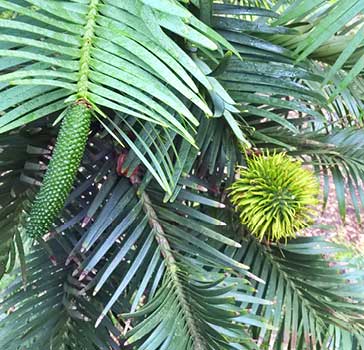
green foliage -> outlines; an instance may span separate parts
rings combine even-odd
[[[314,175],[310,170],[303,168],[301,162],[294,160],[283,153],[273,154],[268,152],[258,155],[247,156],[247,169],[240,167],[238,173],[240,178],[234,182],[230,189],[230,198],[239,213],[241,223],[247,226],[250,231],[261,240],[276,241],[283,239],[286,241],[290,238],[295,237],[297,232],[311,223],[315,213],[313,209],[318,203],[319,185]]]
[[[0,0],[0,277],[4,276],[0,304],[0,349],[91,350],[244,350],[249,349],[364,350],[363,307],[364,303],[363,262],[340,244],[328,242],[325,238],[287,238],[283,245],[272,238],[296,234],[305,222],[318,187],[310,171],[302,169],[302,162],[324,179],[324,201],[328,192],[328,179],[333,178],[342,218],[347,210],[346,189],[351,194],[358,220],[363,206],[363,139],[362,26],[363,1],[262,0],[179,1],[175,0]],[[269,179],[262,171],[289,182],[289,190],[307,195],[301,204],[289,197],[282,209],[295,205],[297,211],[285,212],[281,231],[260,230],[260,236],[270,240],[257,240],[233,211],[227,199],[228,190],[233,184],[237,164],[246,174],[269,157],[277,160],[259,170],[261,182],[251,186],[251,199],[267,194],[258,187]],[[71,160],[83,157],[73,168],[67,191],[57,179],[70,178],[69,164],[52,175],[55,185],[46,186],[61,145],[51,154],[58,131],[58,123],[80,98],[90,107],[75,120],[64,119],[69,133],[81,134],[85,149],[68,150],[78,144],[78,138],[62,141],[61,154]],[[24,233],[24,224],[37,192],[47,216],[35,215],[48,226],[32,232],[45,238],[32,246]],[[259,153],[269,149],[269,156],[245,159],[241,148]],[[265,225],[274,225],[274,218],[264,214]],[[46,190],[61,197],[48,201]],[[92,109],[93,123],[85,128]],[[259,200],[254,211],[262,208]],[[56,212],[50,203],[58,203]]]
[[[329,64],[329,70],[325,77],[323,84],[324,86],[335,79],[335,75],[343,69],[347,72],[344,77],[332,92],[331,97],[332,99],[343,92],[358,76],[361,79],[364,67],[363,62],[363,28],[362,14],[364,7],[363,1],[357,0],[349,2],[337,0],[329,2],[325,1],[297,0],[282,13],[282,16],[273,24],[278,25],[285,23],[295,27],[299,32],[295,39],[285,36],[278,38],[276,42],[295,51],[298,61],[301,61],[309,56],[314,59]]]
[[[254,296],[274,301],[273,305],[252,305],[251,313],[258,315],[269,321],[273,326],[272,330],[265,326],[254,329],[255,336],[261,348],[278,349],[336,349],[362,349],[364,343],[363,330],[364,324],[362,314],[364,303],[364,292],[362,266],[358,259],[352,258],[352,250],[344,245],[330,242],[320,237],[306,237],[290,240],[286,245],[274,244],[268,247],[260,244],[254,238],[250,238],[245,241],[241,250],[236,252],[236,258],[240,261],[252,266],[252,271],[268,283],[256,285],[257,290]],[[338,260],[337,254],[347,257]]]
[[[7,315],[1,323],[0,332],[0,345],[2,349],[63,349],[106,350],[111,348],[116,349],[118,345],[115,340],[119,333],[108,317],[95,333],[91,320],[95,320],[100,311],[100,302],[95,299],[89,303],[82,295],[82,284],[71,277],[71,269],[53,265],[44,249],[37,247],[27,256],[28,280],[24,286],[22,279],[17,278],[8,288],[3,290],[0,296],[1,300],[0,312]],[[64,265],[66,253],[59,243],[52,241],[51,246],[57,257],[58,263]]]
[[[31,210],[25,230],[27,235],[32,238],[41,238],[50,228],[54,220],[63,208],[67,198],[72,188],[76,174],[83,156],[85,147],[90,129],[91,113],[88,107],[84,103],[81,102],[69,107],[65,114],[53,153],[43,180],[42,188],[37,195]]]
[[[44,165],[38,163],[39,159],[50,154],[50,150],[47,147],[52,137],[48,130],[41,130],[33,128],[29,129],[18,130],[10,135],[0,135],[0,147],[1,151],[0,160],[1,181],[0,186],[0,201],[1,207],[0,211],[1,235],[0,258],[0,278],[6,273],[10,273],[17,263],[17,257],[19,258],[22,268],[23,276],[25,273],[25,257],[24,259],[25,246],[30,244],[20,236],[25,224],[26,213],[30,208],[36,192],[41,184],[41,176]]]

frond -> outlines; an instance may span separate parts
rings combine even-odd
[[[216,15],[215,27],[236,49],[245,60],[240,60],[232,56],[225,70],[218,78],[227,91],[237,103],[240,114],[234,116],[245,132],[253,135],[254,139],[259,138],[267,142],[272,142],[275,138],[269,139],[260,130],[266,127],[284,128],[296,134],[305,121],[312,119],[322,121],[326,118],[317,109],[326,107],[326,99],[324,95],[308,86],[305,82],[322,82],[323,78],[320,74],[316,74],[305,64],[296,67],[294,54],[289,50],[259,37],[260,25],[242,32],[240,26],[244,26],[244,21],[239,18],[222,17],[222,10]],[[288,112],[291,111],[297,111],[296,117]],[[225,24],[221,24],[222,19]]]
[[[165,344],[166,349],[174,349],[177,343],[192,348],[198,344],[211,344],[212,348],[230,347],[230,342],[256,348],[246,331],[250,323],[263,322],[242,313],[236,303],[240,303],[253,275],[246,270],[247,266],[238,263],[214,247],[214,243],[237,247],[241,245],[224,236],[220,228],[225,224],[200,210],[205,207],[222,208],[222,204],[200,193],[198,183],[189,189],[181,188],[174,202],[162,204],[164,193],[151,181],[146,191],[139,191],[138,174],[128,178],[115,172],[117,159],[112,152],[103,152],[99,155],[91,157],[92,153],[98,154],[97,147],[106,145],[105,139],[101,142],[91,137],[85,159],[74,190],[58,224],[52,231],[52,235],[67,249],[69,278],[80,286],[79,295],[94,293],[92,298],[102,301],[103,309],[94,323],[103,325],[104,319],[111,312],[116,315],[132,313],[123,317],[126,324],[132,322],[133,330],[128,341],[143,342],[153,334],[160,333],[159,344]],[[159,324],[151,313],[147,303],[145,312],[138,309],[148,301],[154,305],[161,303],[171,309],[167,323]],[[138,322],[152,324],[153,328],[144,328],[138,333]],[[151,316],[144,321],[137,316],[139,312]],[[254,303],[264,303],[264,300],[249,298]],[[164,292],[172,292],[169,299],[164,299]],[[193,183],[192,178],[189,185],[185,180],[181,185],[190,187]],[[189,307],[188,299],[195,300],[195,304]],[[198,315],[206,317],[208,312],[209,318],[203,321]],[[225,272],[233,275],[226,280]],[[181,333],[173,332],[181,327]],[[190,285],[191,278],[196,286]],[[59,252],[53,252],[58,259]],[[170,334],[175,334],[175,338],[171,339]],[[188,343],[180,342],[184,338]]]
[[[112,305],[124,292],[132,280],[143,278],[143,271],[153,260],[155,270],[162,263],[157,243],[162,244],[158,238],[153,219],[154,214],[160,216],[162,224],[168,228],[169,239],[178,247],[178,251],[193,254],[194,252],[214,266],[219,262],[226,266],[238,269],[243,274],[250,275],[243,267],[220,253],[214,248],[209,246],[199,235],[233,246],[240,246],[236,242],[223,236],[217,228],[224,223],[206,215],[200,214],[196,207],[197,204],[215,207],[222,207],[223,205],[211,199],[186,189],[181,190],[174,203],[161,205],[163,196],[156,188],[152,187],[151,192],[157,198],[155,210],[150,201],[146,191],[138,192],[126,177],[118,178],[112,169],[86,213],[83,226],[86,230],[81,239],[75,246],[69,259],[82,260],[73,275],[79,275],[79,280],[84,280],[88,274],[98,272],[88,288],[94,288],[94,293],[99,292],[106,280],[113,275],[118,266],[126,259],[130,262],[130,271],[127,267],[122,275],[118,269],[119,286],[102,314],[106,314]],[[87,229],[87,224],[92,220],[93,224]],[[187,203],[194,203],[195,207],[190,207]],[[72,222],[69,227],[72,231]]]
[[[166,1],[162,7],[158,2],[142,1],[126,1],[117,4],[112,1],[91,0],[88,6],[85,2],[69,3],[50,1],[29,0],[20,4],[8,1],[0,1],[0,9],[15,11],[17,16],[11,19],[0,19],[2,34],[0,38],[1,102],[0,109],[6,113],[0,118],[0,132],[5,132],[65,108],[64,102],[83,98],[94,104],[97,111],[102,112],[96,106],[108,108],[145,120],[149,120],[165,127],[169,127],[193,143],[193,128],[199,124],[186,105],[185,100],[190,101],[208,115],[212,113],[195,82],[211,91],[211,86],[205,75],[186,52],[188,48],[179,46],[165,32],[173,33],[191,45],[208,50],[221,50],[220,44],[229,46],[220,36],[201,22],[176,1]]]
[[[364,342],[362,337],[358,337],[349,332],[344,330],[339,327],[333,325],[329,325],[328,329],[324,344],[328,350],[340,349],[341,348],[351,350],[360,350],[364,349]]]
[[[165,128],[150,121],[141,121],[133,116],[120,113],[107,123],[102,122],[105,128],[117,139],[123,140],[130,149],[128,156],[122,166],[122,171],[127,170],[129,177],[139,164],[143,164],[147,169],[149,173],[145,180],[145,185],[149,182],[152,176],[166,192],[166,200],[175,198],[180,188],[178,184],[179,180],[186,177],[194,168],[201,178],[207,170],[211,175],[215,170],[220,169],[218,183],[226,177],[221,171],[226,165],[229,169],[227,176],[232,179],[237,159],[241,158],[240,153],[240,147],[249,147],[250,143],[233,115],[239,111],[234,107],[235,103],[217,79],[212,76],[206,76],[212,87],[209,102],[213,108],[213,118],[207,119],[205,114],[195,106],[188,104],[191,111],[197,118],[199,125],[196,130],[194,145],[170,128]],[[214,73],[202,59],[195,57],[194,60],[206,75]],[[207,167],[200,162],[205,162],[204,154],[209,153]]]
[[[345,220],[347,198],[346,200],[345,195],[346,190],[349,191],[352,203],[353,203],[358,221],[360,222],[360,214],[361,210],[364,206],[363,197],[363,185],[362,180],[364,175],[363,150],[363,146],[362,142],[363,134],[362,130],[353,128],[347,128],[343,130],[334,130],[331,135],[316,138],[317,141],[327,145],[332,149],[328,151],[326,156],[322,153],[322,149],[318,151],[318,146],[312,147],[317,149],[311,153],[315,165],[322,168],[325,183],[329,183],[328,174],[330,171],[335,185],[339,209],[341,216]],[[327,188],[324,193],[325,202],[328,195]]]
[[[360,146],[355,136],[349,139],[343,144],[344,132],[339,142],[338,127],[354,125],[361,126],[362,114],[360,92],[362,88],[361,80],[357,79],[357,84],[350,87],[330,103],[328,100],[336,86],[332,84],[323,89],[323,93],[318,93],[327,71],[316,65],[295,65],[295,54],[289,50],[259,37],[254,33],[240,33],[236,23],[242,20],[237,14],[235,20],[231,14],[223,19],[227,24],[224,30],[219,29],[219,23],[216,28],[237,50],[245,59],[241,60],[232,57],[227,64],[224,72],[217,77],[237,103],[236,107],[240,110],[240,114],[235,114],[234,117],[244,130],[249,140],[253,145],[263,148],[272,148],[286,151],[295,156],[307,155],[313,158],[309,161],[324,178],[324,198],[328,197],[328,187],[329,173],[333,176],[341,215],[344,219],[346,210],[345,199],[345,187],[348,187],[353,200],[358,220],[360,220],[360,209],[362,200],[361,189],[362,164],[360,157]],[[345,73],[335,76],[335,81],[340,85],[340,79]],[[231,11],[235,6],[229,5],[224,11]],[[218,9],[217,17],[222,15],[223,9]],[[325,155],[318,147],[325,147]],[[349,142],[355,142],[350,150]],[[286,37],[295,38],[294,34]],[[328,130],[330,135],[325,136]],[[312,146],[308,145],[312,140]]]
[[[123,123],[118,127],[129,134],[127,142],[131,150],[125,154],[125,161],[120,165],[121,171],[130,176],[143,164],[148,171],[141,185],[142,189],[146,188],[153,178],[157,179],[159,183],[166,184],[172,191],[165,195],[164,201],[173,201],[184,186],[203,191],[216,191],[224,181],[231,183],[234,177],[236,164],[242,161],[241,146],[242,142],[234,132],[234,128],[239,128],[235,121],[235,117],[230,114],[228,119],[221,116],[207,120],[203,114],[193,110],[199,117],[200,124],[196,134],[196,143],[198,148],[194,147],[187,141],[169,129],[161,128],[152,123],[148,122],[141,124],[134,118],[124,118]],[[199,180],[215,173],[211,181]],[[194,173],[194,176],[189,175]]]
[[[323,83],[325,85],[333,80],[336,74],[343,68],[348,73],[331,95],[331,99],[343,92],[353,81],[357,76],[361,75],[364,67],[362,58],[364,53],[363,48],[363,34],[364,28],[362,24],[361,14],[364,9],[364,5],[362,1],[345,2],[341,1],[335,1],[328,3],[325,1],[305,1],[297,0],[283,12],[282,16],[273,24],[278,25],[287,24],[296,28],[301,32],[294,38],[285,36],[277,39],[277,43],[294,50],[298,57],[299,62],[309,57],[329,65],[329,73],[327,74]]]
[[[0,218],[1,232],[0,255],[0,278],[6,273],[10,273],[17,263],[17,256],[22,267],[23,278],[25,278],[25,268],[23,238],[21,237],[22,227],[24,223],[26,212],[29,208],[35,193],[41,183],[41,176],[46,166],[39,163],[39,158],[49,156],[51,151],[48,147],[52,135],[45,130],[29,129],[31,130],[20,130],[11,134],[6,134],[0,135],[0,169],[1,173],[0,196]]]
[[[164,258],[165,272],[163,280],[155,296],[139,310],[133,313],[124,315],[126,317],[141,319],[128,334],[128,344],[139,343],[138,349],[159,349],[160,345],[164,349],[241,349],[245,348],[252,349],[257,348],[244,329],[249,320],[253,322],[249,316],[236,305],[239,300],[239,289],[244,287],[248,282],[245,278],[233,279],[229,282],[221,269],[221,265],[216,265],[217,261],[225,261],[224,265],[246,275],[244,268],[228,261],[226,256],[207,244],[202,239],[202,234],[229,245],[235,245],[205,228],[198,222],[193,220],[193,216],[185,218],[165,209],[158,208],[154,211],[153,204],[144,192],[147,207],[146,211],[159,244],[161,253]],[[265,302],[252,297],[252,303],[260,303]],[[198,237],[192,232],[196,230],[200,231]],[[213,268],[217,272],[208,271],[207,267]]]
[[[341,93],[334,96],[333,94],[341,85],[348,75],[347,71],[341,70],[332,78],[331,83],[324,86],[321,86],[320,82],[309,81],[305,80],[305,84],[314,90],[320,89],[324,94],[328,102],[327,105],[322,112],[326,120],[323,122],[316,119],[314,123],[316,129],[320,129],[324,126],[330,132],[331,128],[360,127],[363,125],[363,113],[364,107],[362,99],[364,88],[362,77],[358,76],[345,88],[341,89]],[[312,68],[318,75],[325,76],[329,73],[329,67],[324,67],[318,63],[313,63]]]
[[[261,284],[257,286],[257,297],[263,298],[274,301],[274,305],[262,306],[252,306],[251,312],[263,317],[273,325],[273,332],[264,327],[253,332],[258,340],[258,345],[269,344],[269,349],[300,349],[329,348],[341,342],[340,334],[347,338],[350,332],[351,342],[353,334],[362,343],[364,339],[363,301],[363,282],[361,270],[347,258],[344,263],[337,257],[333,261],[326,257],[345,253],[349,250],[344,247],[327,241],[319,237],[314,238],[301,238],[292,240],[286,245],[277,244],[266,247],[251,239],[245,242],[242,250],[237,253],[240,261],[252,266],[252,272],[267,281],[266,285]],[[350,340],[344,340],[345,344]]]
[[[93,322],[100,312],[100,304],[96,299],[88,300],[82,292],[82,284],[70,276],[71,269],[63,268],[66,256],[65,252],[59,243],[52,240],[51,244],[53,251],[57,252],[57,260],[60,265],[54,266],[51,262],[47,252],[39,247],[34,248],[32,252],[27,256],[28,280],[25,287],[19,277],[1,294],[0,315],[1,322],[0,333],[0,346],[4,349],[84,349],[107,350],[111,348],[115,350],[121,349],[115,340],[119,333],[117,329],[109,318],[105,319],[99,330],[95,333]]]

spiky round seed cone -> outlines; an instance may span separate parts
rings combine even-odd
[[[56,217],[63,208],[67,198],[70,192],[83,155],[90,128],[91,114],[89,108],[83,103],[76,103],[69,108],[64,117],[54,150],[46,173],[44,177],[43,184],[36,198],[31,210],[26,227],[26,231],[29,236],[33,238],[38,238],[44,235],[50,228]]]
[[[240,168],[240,178],[231,187],[230,198],[240,215],[241,222],[256,236],[261,240],[265,238],[270,241],[275,241],[295,236],[297,232],[312,222],[312,215],[316,212],[313,208],[318,202],[319,185],[314,175],[310,170],[303,168],[301,162],[294,160],[283,153],[275,154],[266,153],[247,159],[247,169]]]

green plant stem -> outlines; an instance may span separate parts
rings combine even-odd
[[[95,32],[96,20],[97,12],[98,14],[97,8],[99,4],[99,0],[91,0],[89,6],[89,10],[87,16],[87,22],[85,28],[85,32],[82,41],[81,53],[79,71],[79,77],[77,87],[78,88],[77,97],[79,99],[84,99],[88,100],[88,87],[90,67],[89,63],[91,54],[92,42]]]
[[[150,225],[154,231],[156,240],[160,246],[161,252],[165,260],[167,270],[170,274],[175,286],[175,292],[180,300],[182,301],[181,306],[182,304],[183,311],[186,316],[186,320],[187,326],[191,335],[194,340],[194,349],[197,350],[208,350],[207,349],[199,332],[188,301],[188,296],[187,296],[180,280],[178,264],[172,253],[172,250],[166,237],[162,226],[159,221],[150,199],[147,193],[143,191],[140,196],[144,210],[148,218]]]

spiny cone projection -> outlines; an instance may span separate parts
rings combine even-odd
[[[27,234],[32,238],[40,238],[48,231],[57,216],[63,208],[67,198],[72,188],[76,174],[83,156],[90,128],[91,118],[91,113],[89,108],[84,101],[79,101],[68,108],[64,117],[51,160],[50,160],[47,171],[44,177],[43,184],[35,199],[27,222],[26,229]]]
[[[239,213],[241,223],[247,226],[251,233],[261,240],[266,239],[270,241],[276,241],[295,237],[297,232],[312,223],[312,217],[315,212],[314,207],[318,202],[319,184],[313,172],[302,167],[302,163],[282,153],[272,154],[268,153],[247,157],[247,168],[239,167],[240,178],[234,182],[230,189],[231,191],[229,195],[232,203]]]

